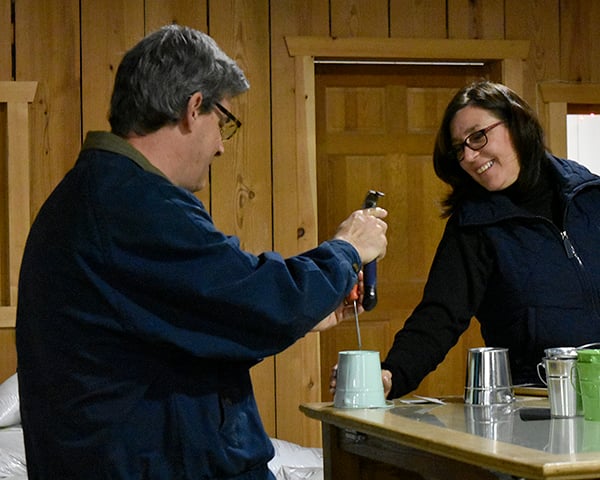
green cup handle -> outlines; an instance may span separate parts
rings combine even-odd
[[[578,395],[581,395],[581,392],[578,387],[579,387],[579,382],[575,382],[575,379],[578,378],[576,374],[576,364],[571,367],[570,376],[570,381],[575,390]]]

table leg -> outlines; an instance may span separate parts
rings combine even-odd
[[[360,480],[360,457],[345,451],[340,448],[340,436],[344,432],[338,428],[328,423],[322,423],[322,431],[324,466],[324,480]]]

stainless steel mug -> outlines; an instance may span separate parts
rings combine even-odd
[[[468,349],[467,366],[464,400],[466,404],[477,405],[490,405],[511,403],[514,399],[514,395],[507,348],[486,347]]]
[[[552,453],[561,454],[573,454],[579,452],[582,446],[582,438],[583,434],[580,422],[578,427],[578,420],[575,418],[553,418],[550,420],[549,439],[547,446],[543,449]]]
[[[577,362],[577,353],[578,349],[575,347],[555,347],[544,350],[546,356],[542,360],[537,366],[538,375],[541,381],[547,386],[550,409],[551,416],[557,418],[567,418],[574,417],[582,413],[582,409],[581,398],[576,389],[577,381],[577,371],[575,367]],[[542,367],[546,371],[544,376],[541,372]]]
[[[497,405],[464,405],[464,409],[467,432],[483,437],[491,439],[510,443],[514,439],[513,430],[515,418],[513,411],[513,405],[509,404],[499,404]]]
[[[547,385],[551,416],[557,418],[566,418],[578,416],[578,395],[575,387],[577,380],[576,378],[577,374],[575,366],[577,362],[577,358],[544,358],[538,365],[538,375],[543,383]],[[540,368],[545,369],[545,378],[541,375]]]

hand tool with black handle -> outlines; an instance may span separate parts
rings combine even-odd
[[[364,295],[362,305],[365,311],[373,310],[377,303],[377,269],[376,260],[375,260],[363,266]],[[384,196],[384,193],[373,190],[369,190],[364,201],[363,208],[375,208],[379,199]]]

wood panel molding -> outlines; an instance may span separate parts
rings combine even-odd
[[[6,226],[8,230],[7,239],[7,258],[3,264],[7,266],[7,275],[2,277],[7,278],[8,288],[8,303],[5,298],[2,303],[10,305],[0,307],[0,328],[13,327],[15,321],[19,268],[26,239],[30,226],[30,164],[29,121],[29,105],[34,99],[37,88],[37,82],[26,82],[0,81],[0,103],[6,104],[6,166],[7,176],[6,180],[7,203],[6,207],[8,219]]]
[[[550,82],[543,82],[539,84],[539,88],[542,101],[546,103],[573,103],[592,104],[597,103],[600,99],[600,83],[584,83]]]
[[[0,83],[0,103],[6,103],[7,122],[6,126],[7,150],[7,176],[8,252],[8,282],[10,290],[9,305],[16,305],[17,288],[19,268],[26,237],[30,227],[30,182],[29,105],[33,101],[37,87],[37,82],[17,82],[8,81]]]
[[[16,306],[2,306],[0,309],[0,329],[11,328],[15,328],[16,312]]]
[[[553,154],[562,157],[567,157],[567,123],[568,104],[600,104],[600,83],[580,83],[558,82],[543,82],[539,84],[539,91],[541,118],[547,133],[547,140],[548,146]]]
[[[290,56],[312,56],[322,58],[339,58],[392,59],[450,61],[466,60],[479,61],[495,61],[513,58],[525,60],[529,54],[530,42],[526,40],[494,40],[407,38],[342,38],[303,36],[287,36],[285,40]]]
[[[33,101],[37,87],[37,82],[31,81],[0,81],[0,103],[30,103]]]

